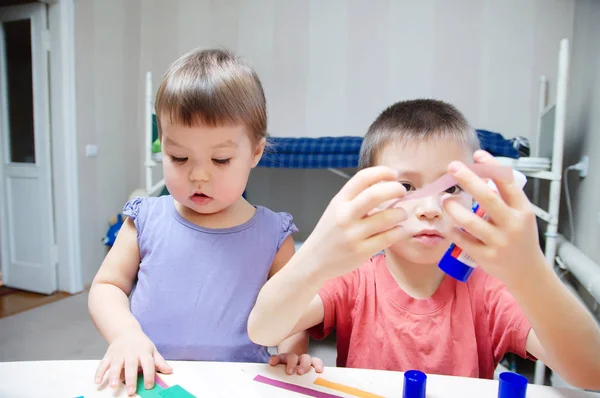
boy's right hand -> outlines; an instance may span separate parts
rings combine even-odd
[[[392,245],[401,237],[402,228],[397,225],[408,217],[403,208],[377,209],[383,203],[403,197],[406,193],[404,186],[397,181],[398,172],[388,167],[379,166],[361,170],[351,178],[332,200],[311,234],[299,251],[310,254],[310,258],[319,259],[316,265],[320,277],[328,279],[347,273],[358,267],[378,252]]]
[[[155,369],[162,373],[171,373],[172,369],[158,351],[150,339],[140,330],[129,330],[117,337],[110,345],[96,372],[95,379],[96,384],[100,384],[108,370],[109,385],[115,389],[123,379],[123,370],[128,395],[134,395],[136,390],[138,371],[140,365],[143,371],[144,383],[147,390],[154,386],[155,373]]]

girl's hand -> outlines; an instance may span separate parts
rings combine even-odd
[[[154,387],[155,369],[162,373],[171,373],[172,369],[165,360],[148,337],[140,330],[130,330],[115,339],[110,345],[96,372],[95,380],[96,384],[100,384],[103,379],[106,372],[108,371],[109,384],[112,388],[116,388],[123,379],[123,370],[128,395],[133,395],[136,391],[138,372],[139,367],[142,368],[145,388],[150,389]]]
[[[449,171],[457,180],[460,186],[474,198],[489,217],[488,221],[477,216],[469,209],[449,198],[444,201],[443,205],[446,212],[459,226],[450,232],[449,239],[454,242],[473,258],[480,267],[509,286],[517,283],[527,273],[534,276],[537,269],[531,269],[544,262],[543,254],[539,246],[536,217],[530,202],[521,188],[514,182],[494,181],[500,194],[496,194],[488,185],[460,162],[454,162],[449,165]],[[497,160],[485,151],[477,151],[474,155],[475,163],[498,164]]]
[[[269,365],[274,366],[281,364],[286,364],[286,372],[290,375],[296,373],[299,375],[306,374],[312,366],[317,373],[322,373],[324,369],[323,361],[319,358],[311,356],[307,354],[298,355],[293,353],[284,353],[282,354],[272,355],[269,360]]]
[[[299,250],[298,254],[305,253],[311,258],[319,260],[312,262],[321,278],[327,279],[342,275],[358,267],[375,254],[393,244],[403,234],[398,224],[406,219],[405,209],[394,208],[377,211],[377,207],[386,202],[403,197],[407,190],[397,181],[398,173],[389,167],[379,166],[361,170],[351,178],[332,200],[309,237]]]

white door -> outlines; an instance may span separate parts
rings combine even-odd
[[[3,279],[7,286],[47,294],[54,292],[57,286],[51,163],[51,144],[49,126],[49,86],[48,71],[49,37],[46,25],[46,7],[39,2],[26,5],[0,8],[0,148],[1,248]]]

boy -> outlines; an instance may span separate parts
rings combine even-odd
[[[566,289],[545,260],[538,243],[535,215],[525,194],[513,183],[495,181],[501,195],[496,194],[463,164],[472,162],[496,164],[492,156],[478,149],[479,145],[475,131],[455,107],[436,100],[415,100],[396,103],[381,113],[365,136],[360,155],[360,167],[364,173],[374,166],[385,166],[398,171],[398,179],[407,191],[419,189],[447,172],[452,173],[459,183],[444,193],[400,203],[405,214],[401,223],[389,213],[355,210],[373,201],[374,185],[352,198],[345,193],[332,201],[334,210],[327,210],[320,223],[340,226],[345,233],[330,232],[336,241],[326,243],[326,228],[320,225],[288,264],[263,287],[248,322],[250,338],[258,344],[272,345],[301,330],[308,329],[313,337],[322,338],[336,328],[339,366],[396,370],[418,369],[428,373],[487,378],[492,378],[495,367],[507,351],[528,358],[538,358],[572,384],[581,388],[600,389],[600,333],[591,315]],[[466,283],[458,282],[441,271],[436,265],[452,241],[473,257],[479,265]],[[378,237],[382,217],[389,217],[388,230],[396,234],[393,243],[381,246],[385,252],[372,258],[359,268],[358,260],[374,253],[371,241]],[[490,216],[489,222],[474,215],[469,208],[475,199]],[[320,247],[324,242],[330,251],[326,255]],[[393,189],[388,180],[384,191]],[[379,230],[368,230],[377,223]]]

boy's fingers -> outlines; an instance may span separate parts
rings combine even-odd
[[[447,215],[460,227],[479,240],[488,245],[494,245],[498,239],[498,232],[493,224],[474,214],[472,211],[456,201],[451,199],[448,199],[443,201],[442,205]]]
[[[378,166],[360,170],[360,171],[351,178],[342,188],[336,196],[338,196],[347,201],[353,200],[356,196],[370,186],[383,181],[395,181],[398,177],[398,172],[392,169],[384,166]]]
[[[459,185],[463,190],[472,195],[473,199],[478,202],[491,218],[500,222],[503,218],[502,216],[510,209],[499,195],[494,192],[483,180],[465,166],[462,162],[454,161],[449,166],[449,171],[456,179]]]
[[[456,244],[456,246],[460,247],[464,252],[469,253],[469,255],[477,257],[477,253],[481,253],[484,248],[484,243],[478,241],[475,237],[471,236],[467,233],[457,228],[453,228],[448,235],[449,240]]]
[[[384,209],[383,203],[395,200],[402,197],[406,194],[406,188],[401,183],[394,181],[387,181],[368,187],[357,195],[352,201],[352,212],[357,218],[361,218],[379,206]]]
[[[508,206],[518,209],[528,209],[531,205],[529,200],[519,185],[517,185],[515,181],[509,182],[502,180],[498,180],[494,179],[494,182],[498,189],[500,195]],[[480,150],[475,152],[473,158],[477,163],[493,165],[500,165],[499,161],[486,151]]]
[[[407,216],[406,210],[402,208],[392,208],[380,211],[360,221],[359,225],[356,227],[361,229],[359,233],[359,239],[367,239],[373,236],[396,227],[397,225],[406,220]]]
[[[311,366],[311,358],[310,356],[306,354],[302,354],[299,358],[299,363],[298,367],[297,372],[300,375],[307,373],[310,370]]]
[[[361,253],[362,252],[369,253],[373,255],[387,248],[392,245],[396,242],[402,237],[405,232],[402,227],[395,227],[393,228],[375,235],[371,237],[364,241],[359,249]]]

